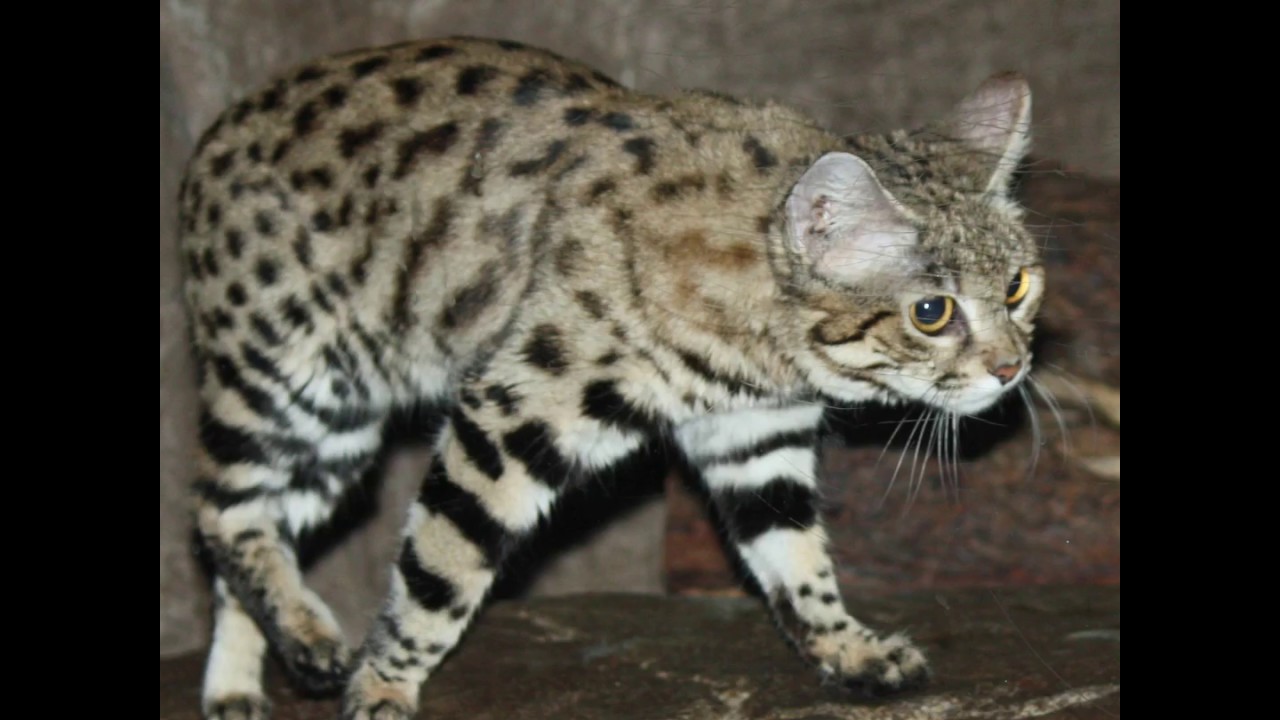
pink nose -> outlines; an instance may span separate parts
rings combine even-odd
[[[1003,364],[989,371],[994,376],[1004,385],[1012,381],[1017,375],[1021,368],[1021,361]]]

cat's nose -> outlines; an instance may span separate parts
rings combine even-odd
[[[989,370],[990,374],[994,376],[1000,381],[1001,385],[1005,385],[1012,381],[1018,374],[1022,366],[1020,360],[1009,363],[1007,362]]]

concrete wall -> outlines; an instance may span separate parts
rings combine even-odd
[[[921,0],[779,0],[676,2],[653,0],[418,0],[161,0],[160,13],[160,654],[187,650],[206,642],[209,597],[192,555],[185,494],[194,439],[195,398],[180,295],[181,270],[175,247],[175,194],[182,167],[194,141],[222,107],[284,69],[319,54],[413,38],[453,34],[500,36],[537,44],[586,61],[630,85],[650,91],[688,85],[786,102],[802,108],[840,132],[920,123],[936,115],[993,72],[1015,68],[1028,76],[1035,92],[1036,153],[1098,175],[1119,176],[1119,0],[1068,2]],[[615,525],[578,550],[563,554],[544,569],[532,593],[602,588],[658,591],[662,507],[653,502],[632,504]],[[358,637],[381,594],[391,537],[417,482],[423,458],[408,455],[395,461],[380,499],[386,511],[315,569],[315,587],[334,604],[353,638]]]

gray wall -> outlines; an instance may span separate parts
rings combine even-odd
[[[1090,173],[1119,177],[1119,1],[1111,1],[783,0],[662,2],[658,0],[422,0],[418,2],[381,0],[161,0],[160,15],[160,654],[191,649],[207,642],[208,595],[191,553],[185,492],[194,437],[195,399],[179,291],[181,275],[175,244],[175,193],[182,166],[196,138],[224,105],[292,65],[324,53],[421,37],[461,34],[507,37],[537,44],[586,61],[630,85],[649,91],[690,85],[781,101],[803,108],[838,131],[890,128],[927,121],[995,71],[1014,68],[1028,76],[1035,94],[1036,153]],[[414,488],[423,457],[399,457],[384,487],[383,516],[322,562],[315,572],[315,586],[335,607],[353,638],[360,634],[381,593],[390,537]],[[662,508],[655,501],[634,510],[589,545],[561,557],[545,571],[534,593],[603,588],[657,591]]]

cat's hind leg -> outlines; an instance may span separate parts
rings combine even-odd
[[[873,694],[897,691],[923,683],[930,675],[924,655],[902,635],[880,637],[849,614],[841,599],[819,510],[820,497],[816,482],[818,429],[823,409],[818,406],[798,406],[773,410],[757,409],[708,416],[679,427],[676,439],[699,472],[739,554],[767,598],[776,621],[805,658],[816,665],[825,678]]]
[[[214,581],[214,632],[212,645],[208,656],[202,693],[203,715],[209,720],[266,720],[271,705],[263,692],[261,675],[263,658],[267,648],[267,642],[261,631],[229,590],[225,581],[220,578]]]
[[[335,692],[344,685],[351,655],[334,615],[319,597],[304,584],[295,545],[303,531],[326,524],[341,496],[372,463],[381,443],[382,414],[326,406],[290,390],[279,372],[261,358],[255,363],[237,364],[215,357],[202,390],[206,405],[200,421],[200,448],[195,493],[197,530],[213,564],[219,594],[235,601],[222,603],[215,617],[215,640],[205,678],[204,705],[228,718],[241,697],[260,697],[261,645],[244,622],[249,616],[301,686],[315,693]]]

